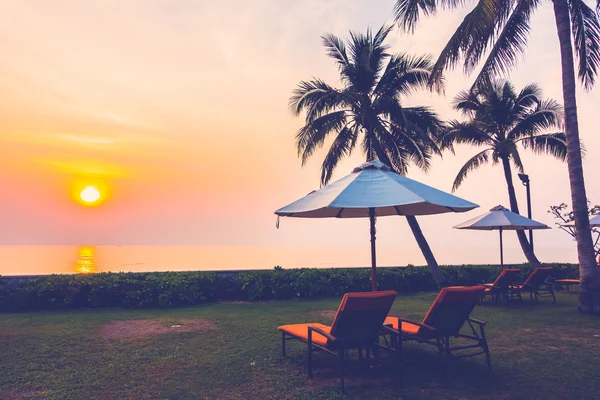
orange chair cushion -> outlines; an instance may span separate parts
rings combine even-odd
[[[282,331],[292,336],[308,341],[308,327],[311,326],[318,328],[328,333],[331,331],[331,327],[318,323],[310,323],[306,324],[294,324],[279,326],[277,330]],[[312,332],[312,343],[322,346],[326,346],[328,339],[324,336],[316,332]]]
[[[366,311],[385,310],[385,314],[388,313],[398,293],[392,290],[385,290],[387,291],[365,292],[357,292],[347,293],[343,296],[342,300],[334,317],[331,328],[334,336],[338,334],[339,322],[342,317],[344,312],[349,311]]]
[[[554,281],[555,283],[564,284],[580,284],[580,280],[578,279],[559,279]]]
[[[422,322],[429,325],[428,321],[429,317],[433,315],[437,305],[446,302],[452,303],[453,302],[465,302],[474,301],[483,295],[486,287],[479,285],[477,286],[456,286],[446,287],[441,290]]]
[[[402,333],[410,335],[417,335],[421,328],[420,326],[410,323],[402,321]],[[384,320],[384,325],[392,325],[393,330],[399,331],[398,326],[398,317],[386,317],[385,322]]]

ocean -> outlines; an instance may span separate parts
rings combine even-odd
[[[354,267],[370,265],[370,256],[368,244],[364,246],[296,246],[292,247],[280,246],[0,246],[0,275],[7,276],[107,272],[195,271],[272,269],[276,264],[287,268],[310,267]],[[381,262],[389,262],[393,259],[399,260],[397,256],[386,256],[386,248],[381,248]]]

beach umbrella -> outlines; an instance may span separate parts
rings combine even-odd
[[[503,267],[503,244],[502,235],[504,230],[519,230],[542,229],[551,229],[546,225],[512,212],[504,207],[499,205],[493,208],[488,212],[484,214],[453,227],[457,229],[486,230],[499,230],[500,246],[500,253],[501,267]]]
[[[590,227],[600,227],[600,214],[597,214],[589,219]],[[570,227],[574,227],[575,225],[574,221],[572,221],[562,225],[560,226]]]
[[[394,215],[407,216],[426,215],[450,212],[464,212],[478,207],[478,205],[403,176],[390,170],[388,166],[377,160],[373,160],[365,163],[354,169],[352,173],[334,182],[308,194],[304,197],[276,211],[275,214],[282,217],[317,218],[355,218],[368,217],[370,221],[372,277],[372,285],[373,291],[377,291],[376,272],[375,217]]]

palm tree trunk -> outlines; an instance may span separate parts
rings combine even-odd
[[[559,41],[561,58],[563,97],[565,112],[565,125],[567,152],[567,160],[574,217],[581,284],[579,303],[579,311],[586,313],[595,313],[600,314],[600,271],[594,259],[594,251],[589,223],[586,191],[584,181],[578,126],[574,63],[571,39],[571,30],[570,17],[567,0],[553,0],[554,13]]]
[[[429,269],[439,289],[440,289],[448,285],[445,274],[441,270],[430,248],[426,239],[423,234],[419,224],[415,216],[406,216],[407,221],[427,263]]]
[[[518,204],[512,177],[512,172],[510,166],[510,162],[508,158],[502,156],[502,162],[504,170],[504,173],[508,189],[510,208],[512,212],[519,214]],[[531,246],[527,239],[524,230],[518,230],[516,231],[520,245],[527,260],[533,268],[542,266],[535,255]]]

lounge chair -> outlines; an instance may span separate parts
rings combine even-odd
[[[519,279],[521,273],[521,269],[510,269],[508,268],[503,270],[493,283],[484,284],[485,288],[484,296],[491,295],[493,300],[497,301],[503,297],[507,300],[510,296],[509,288],[513,283],[515,281]]]
[[[340,374],[342,391],[345,391],[344,382],[344,354],[347,349],[375,349],[385,319],[397,295],[396,291],[389,290],[387,291],[351,293],[345,294],[338,309],[331,326],[315,323],[296,324],[279,326],[278,330],[282,332],[282,356],[286,357],[286,341],[294,339],[306,343],[308,347],[308,376],[312,378],[312,353],[314,349],[323,351],[338,357],[340,362]]]
[[[572,285],[580,285],[581,281],[578,279],[556,279],[558,280],[554,280],[554,283],[557,288],[559,288],[563,285],[566,286],[567,292],[571,291],[570,290],[569,286]]]
[[[442,288],[422,322],[416,322],[397,317],[388,316],[383,324],[391,325],[394,333],[398,338],[395,350],[402,351],[402,341],[410,341],[431,344],[437,347],[440,356],[468,357],[485,354],[488,367],[491,370],[491,359],[484,328],[486,323],[469,317],[470,313],[483,295],[485,290],[484,286],[465,287],[459,286]],[[468,340],[471,344],[451,347],[450,342],[451,338]],[[467,334],[461,333],[461,329],[466,323],[471,331]],[[468,349],[479,349],[474,352],[461,352]],[[479,332],[475,329],[474,324],[479,327]],[[460,354],[453,354],[456,350]]]
[[[534,296],[537,303],[539,297],[552,297],[553,303],[556,303],[555,296],[551,281],[546,281],[552,271],[552,267],[539,267],[534,269],[526,280],[521,284],[515,284],[510,286],[511,295],[517,296],[522,301],[521,293],[526,292],[530,293],[530,300],[533,300]]]

